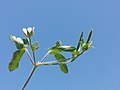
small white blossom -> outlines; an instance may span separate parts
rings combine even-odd
[[[11,35],[10,38],[14,43],[24,44],[23,40],[20,38],[18,37],[17,39],[16,37]]]
[[[35,27],[30,27],[26,28],[23,28],[23,33],[24,33],[26,37],[31,37],[33,35]]]
[[[16,41],[21,44],[24,44],[23,40],[21,38],[17,38]]]
[[[12,40],[15,41],[16,41],[17,38],[15,36],[11,36]]]
[[[23,28],[23,32],[26,36],[27,34],[27,29],[25,28]]]

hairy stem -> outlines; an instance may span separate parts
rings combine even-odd
[[[28,78],[22,88],[22,90],[24,90],[26,86],[30,80],[33,74],[37,67],[38,66],[34,66],[31,71],[29,76],[28,77]]]
[[[32,58],[28,50],[27,51],[27,47],[25,50],[32,64],[34,65],[33,59]]]
[[[29,38],[29,42],[31,50],[32,50],[33,58],[34,63],[36,63],[35,53],[32,48],[32,45],[31,38]]]
[[[35,52],[33,52],[33,57],[34,63],[36,63]]]
[[[49,65],[47,66],[53,65],[66,64],[73,62],[74,60],[84,53],[85,52],[81,52],[78,56],[65,59],[64,59],[57,61],[44,62],[40,62],[36,63],[36,66],[38,66]]]
[[[50,53],[52,51],[48,51],[44,57],[42,58],[40,62],[43,62]]]

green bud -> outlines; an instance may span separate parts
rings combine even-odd
[[[72,52],[72,56],[75,57],[76,57],[81,53],[79,51],[75,50]]]
[[[90,40],[89,43],[83,43],[81,44],[82,50],[83,51],[85,51],[89,49],[90,48],[94,48],[94,46],[91,46],[92,42]]]
[[[82,50],[84,51],[88,50],[88,44],[84,43],[82,46]]]

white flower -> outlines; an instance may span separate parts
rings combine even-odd
[[[30,27],[26,28],[23,28],[23,32],[25,35],[25,36],[29,38],[33,35],[35,27]]]
[[[14,43],[24,44],[23,40],[20,38],[18,37],[17,39],[16,37],[11,35],[10,38]]]
[[[24,44],[23,40],[21,38],[17,38],[16,41],[21,44]]]
[[[18,37],[17,39],[16,37],[11,35],[10,38],[11,41],[15,44],[18,49],[20,49],[24,47],[24,41],[20,38]]]

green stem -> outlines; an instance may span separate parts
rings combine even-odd
[[[29,38],[29,42],[31,50],[32,50],[33,58],[34,63],[36,63],[35,53],[32,48],[32,43],[31,38]]]
[[[34,63],[36,63],[35,52],[33,52],[33,57]]]
[[[29,74],[28,78],[25,83],[23,87],[22,86],[22,90],[24,90],[26,86],[30,80],[33,74],[37,67],[38,66],[34,66],[30,73],[30,76]]]
[[[42,58],[40,62],[43,62],[49,54],[50,54],[51,50],[47,52],[46,55]]]
[[[28,50],[27,51],[27,47],[25,50],[32,64],[34,65],[33,59],[32,58]]]
[[[72,63],[77,57],[78,57],[84,53],[84,51],[82,51],[79,55],[71,60]]]
[[[72,62],[77,58],[85,52],[81,52],[77,57],[73,57],[65,59],[64,59],[57,61],[44,62],[40,62],[36,63],[36,67],[37,66],[50,65],[54,65],[63,64],[67,64]]]

